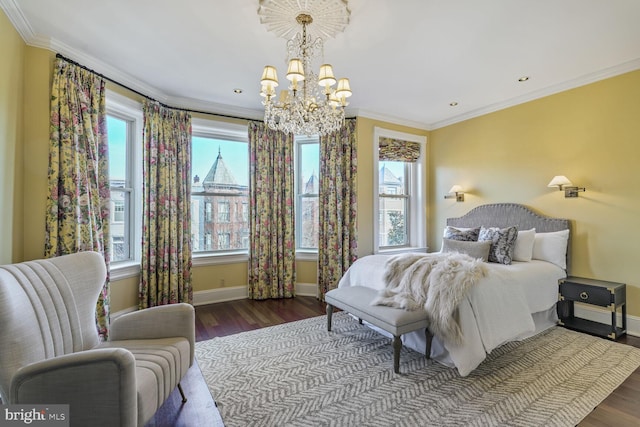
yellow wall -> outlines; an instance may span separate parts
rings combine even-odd
[[[22,188],[23,158],[23,116],[24,60],[26,45],[3,12],[0,12],[0,57],[0,112],[0,264],[15,262],[22,260],[22,232],[23,228],[22,215],[22,202],[24,198]]]
[[[431,220],[428,225],[430,247],[440,247],[442,232],[447,217],[458,216],[480,204],[500,202],[522,203],[545,215],[571,219],[573,228],[571,274],[605,280],[627,283],[628,313],[640,317],[640,277],[637,258],[640,253],[640,229],[636,224],[640,214],[640,90],[640,70],[609,79],[540,99],[433,131],[430,138],[431,155],[430,160]],[[577,185],[586,187],[586,191],[573,199],[564,199],[564,193],[546,187],[554,175],[565,175]],[[467,192],[464,204],[444,199],[444,195],[453,184],[460,184]]]
[[[49,128],[50,91],[53,61],[55,56],[52,52],[34,47],[27,47],[25,60],[24,121],[24,148],[25,156],[23,182],[24,200],[24,259],[28,260],[40,258],[44,255],[45,229],[45,216],[47,196]]]

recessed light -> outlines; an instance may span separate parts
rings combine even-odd
[[[520,82],[524,82],[529,80],[529,77],[528,76],[525,76],[521,77],[517,80]]]
[[[241,94],[243,91],[243,90],[239,88],[235,88],[234,90],[233,88],[233,92],[237,94]]]
[[[458,102],[457,102],[453,101],[455,102],[450,102],[449,105],[453,107],[457,106],[458,104]]]

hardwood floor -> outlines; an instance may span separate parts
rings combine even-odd
[[[279,324],[325,314],[325,306],[314,297],[299,297],[293,299],[256,301],[252,300],[239,300],[196,307],[196,340],[200,341]],[[182,426],[186,427],[197,426],[223,426],[222,420],[196,362],[189,371],[182,384],[189,401],[182,406],[178,390],[174,390],[170,398],[146,427]],[[578,425],[581,427],[640,426],[640,367]],[[640,337],[625,336],[617,341],[640,348]]]

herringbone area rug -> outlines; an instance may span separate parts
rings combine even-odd
[[[510,343],[496,350],[468,377],[460,377],[457,371],[427,360],[419,353],[403,348],[399,375],[393,373],[391,340],[361,325],[344,312],[334,314],[333,333],[326,332],[326,317],[322,316],[197,343],[195,356],[227,426],[461,426],[573,426],[583,418],[640,365],[640,349],[556,327],[525,341]]]

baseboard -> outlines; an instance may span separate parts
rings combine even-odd
[[[611,312],[592,305],[575,304],[574,312],[575,316],[589,320],[607,324],[611,324]],[[627,315],[627,334],[640,337],[640,317],[632,316]],[[618,326],[622,326],[621,314],[618,312],[616,321]]]
[[[246,299],[248,296],[247,286],[238,286],[232,287],[220,288],[202,291],[194,292],[193,299],[193,305],[195,306],[204,305],[235,300]],[[303,296],[310,296],[317,297],[317,284],[311,283],[296,283],[296,295]]]

